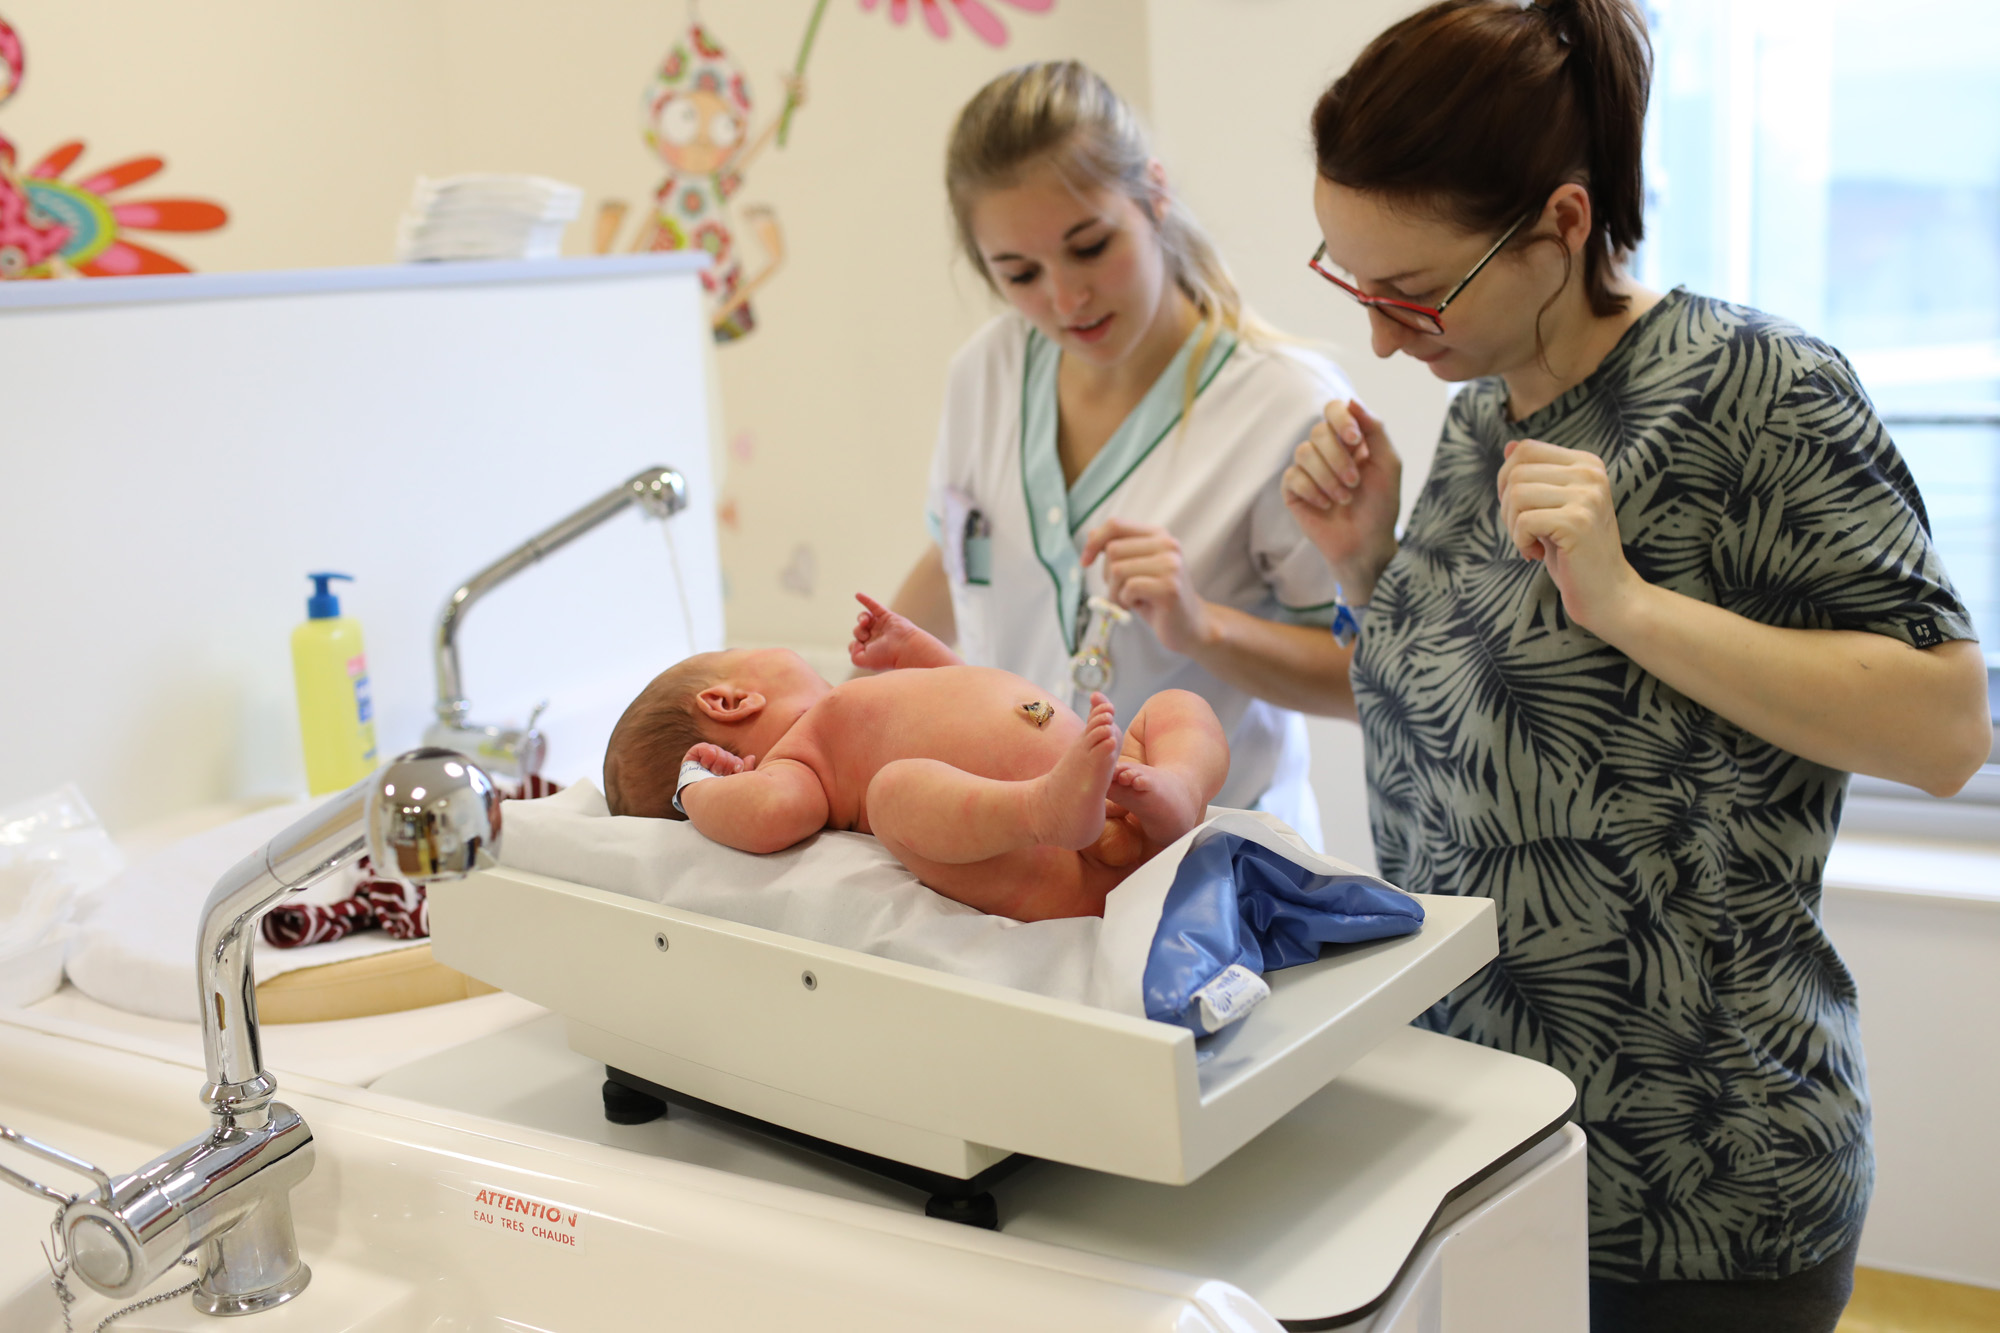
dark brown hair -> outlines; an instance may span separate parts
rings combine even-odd
[[[1583,248],[1584,286],[1593,314],[1615,315],[1628,303],[1612,286],[1614,261],[1622,262],[1643,238],[1642,140],[1651,79],[1651,49],[1644,18],[1633,0],[1557,0],[1523,6],[1516,0],[1442,0],[1382,32],[1320,98],[1311,117],[1318,169],[1329,182],[1390,198],[1474,233],[1496,233],[1541,210],[1557,187],[1574,181],[1589,191],[1593,226]],[[1514,244],[1563,242],[1524,231]]]
[[[612,814],[684,820],[686,816],[676,811],[672,804],[682,759],[693,745],[710,741],[694,702],[712,674],[703,656],[687,659],[654,678],[619,718],[607,746],[603,772],[605,798]]]

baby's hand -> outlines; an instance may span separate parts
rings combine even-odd
[[[725,776],[752,771],[756,768],[757,757],[753,755],[740,757],[718,746],[705,742],[694,745],[687,751],[683,762],[692,761],[718,775]]]
[[[922,631],[904,617],[890,610],[866,595],[857,593],[856,597],[864,609],[858,617],[850,649],[850,659],[855,667],[870,670],[892,670],[898,667],[903,651]]]

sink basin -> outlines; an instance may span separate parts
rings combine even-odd
[[[967,1227],[430,1107],[332,1083],[281,1074],[279,1099],[300,1110],[315,1134],[316,1168],[293,1195],[300,1249],[315,1276],[293,1302],[238,1325],[249,1333],[402,1333],[406,1330],[598,1330],[647,1327],[899,1330],[1056,1328],[1273,1331],[1281,1325],[1234,1285]],[[0,1121],[117,1173],[202,1130],[201,1068],[142,1041],[57,1034],[19,1013],[0,1014]],[[64,1327],[40,1252],[53,1207],[12,1190],[0,1194],[0,1327],[12,1333],[56,1333]],[[218,1328],[181,1296],[120,1319],[119,1333]],[[118,1306],[76,1284],[75,1326],[88,1329]],[[184,1268],[157,1286],[165,1291],[194,1276]]]

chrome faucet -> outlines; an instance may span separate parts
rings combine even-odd
[[[636,503],[651,517],[667,519],[686,507],[685,481],[679,473],[667,467],[655,467],[639,473],[481,569],[450,595],[439,615],[435,635],[435,662],[437,686],[436,720],[423,733],[425,744],[467,752],[493,772],[524,778],[539,771],[546,753],[545,739],[533,726],[544,705],[537,707],[525,726],[517,728],[470,723],[470,704],[464,696],[456,638],[461,623],[470,606],[505,581]]]
[[[189,1255],[199,1252],[193,1303],[210,1315],[247,1314],[281,1305],[304,1289],[312,1276],[297,1250],[289,1193],[313,1169],[312,1133],[295,1109],[272,1100],[277,1086],[262,1061],[250,950],[259,920],[275,903],[367,853],[377,872],[418,884],[458,878],[491,862],[500,834],[499,796],[489,775],[457,752],[425,747],[405,754],[286,829],[223,876],[206,900],[198,931],[198,983],[208,1080],[201,1093],[215,1119],[209,1131],[125,1175],[113,1177],[93,1165],[0,1126],[0,1140],[92,1179],[96,1188],[72,1196],[0,1166],[0,1179],[60,1204],[52,1260],[107,1298],[135,1297]]]

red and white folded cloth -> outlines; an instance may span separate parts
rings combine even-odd
[[[261,929],[265,942],[277,948],[294,948],[336,940],[358,931],[379,928],[390,938],[404,941],[429,937],[427,893],[424,887],[374,876],[370,859],[364,856],[358,864],[360,879],[350,897],[330,904],[303,904],[275,907],[263,919]],[[502,787],[502,800],[531,800],[551,795],[562,789],[559,785],[538,775],[529,775],[516,792]]]

